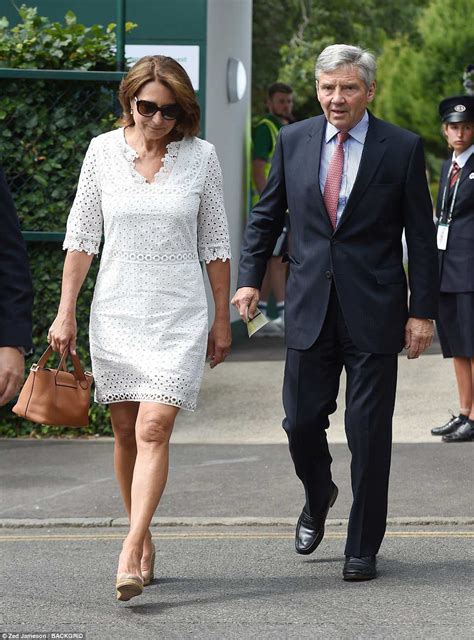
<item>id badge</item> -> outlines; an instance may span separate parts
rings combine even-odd
[[[446,250],[447,246],[449,230],[449,225],[444,223],[439,223],[437,230],[437,246],[439,250]]]

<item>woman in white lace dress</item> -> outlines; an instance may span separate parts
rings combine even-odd
[[[74,350],[76,342],[75,302],[92,260],[105,236],[90,317],[90,344],[97,403],[109,404],[115,439],[115,470],[131,524],[120,555],[117,579],[117,599],[126,600],[140,593],[153,577],[154,548],[148,527],[164,490],[168,469],[168,443],[179,408],[194,410],[207,354],[212,368],[224,360],[230,349],[229,298],[230,245],[223,201],[221,170],[213,145],[196,137],[199,125],[199,107],[190,81],[184,69],[173,59],[162,56],[148,56],[138,61],[121,83],[119,96],[123,111],[123,127],[92,139],[84,161],[75,200],[69,216],[64,247],[66,251],[61,299],[57,316],[50,329],[49,340],[55,351]],[[215,303],[215,319],[208,336],[207,307],[201,264],[205,261]]]

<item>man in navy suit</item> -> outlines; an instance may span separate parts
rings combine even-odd
[[[31,350],[32,316],[33,292],[25,244],[21,232],[13,201],[2,169],[0,167],[0,406],[4,405],[16,395],[22,383],[24,375],[24,354]]]
[[[375,118],[366,108],[375,96],[375,60],[370,53],[349,45],[327,46],[316,62],[316,92],[324,114],[283,128],[279,134],[268,182],[249,219],[242,246],[237,292],[232,300],[242,317],[255,314],[266,263],[283,226],[285,211],[289,211],[292,239],[286,297],[286,335],[287,353],[283,394],[285,414],[284,424],[295,469],[305,488],[306,501],[296,527],[296,550],[303,554],[312,553],[323,539],[326,516],[337,496],[337,488],[332,479],[326,433],[328,418],[336,409],[340,375],[344,366],[347,376],[345,427],[352,458],[351,469],[353,503],[349,520],[343,576],[346,580],[368,580],[376,577],[376,556],[385,533],[391,446],[391,433],[397,374],[397,354],[405,345],[409,358],[417,358],[431,343],[438,296],[437,249],[421,139],[417,135]],[[407,307],[407,282],[402,263],[402,233],[404,229],[408,246],[410,298]]]

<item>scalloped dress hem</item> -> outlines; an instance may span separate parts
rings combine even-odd
[[[173,406],[190,412],[194,412],[198,402],[181,401],[178,399],[175,401],[160,399],[159,401],[155,398],[146,397],[145,393],[141,397],[137,398],[125,397],[117,399],[105,399],[99,400],[94,398],[95,403],[103,406],[111,404],[115,404],[121,402],[152,402],[157,404],[161,404],[169,406]],[[131,394],[124,394],[125,396]]]

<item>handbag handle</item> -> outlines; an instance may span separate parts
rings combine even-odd
[[[58,369],[66,370],[66,364],[67,356],[70,356],[73,364],[74,372],[76,378],[79,383],[85,382],[87,386],[87,380],[79,358],[76,354],[72,354],[67,347],[60,358]],[[53,352],[51,345],[49,345],[38,361],[36,365],[37,368],[43,368],[51,356]]]

